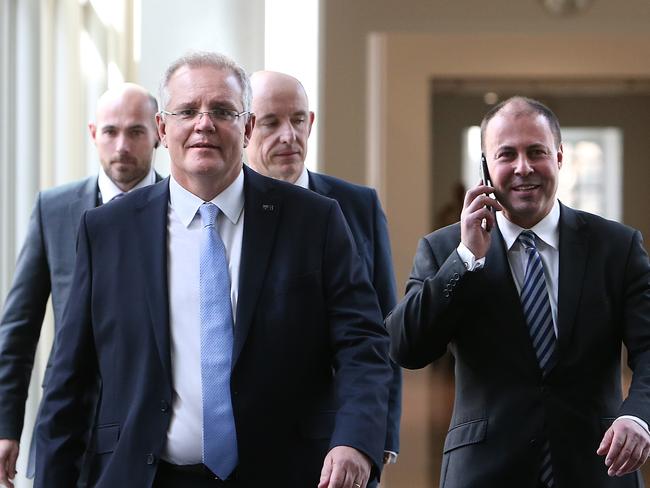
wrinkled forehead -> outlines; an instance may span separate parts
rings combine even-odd
[[[212,105],[218,104],[225,105],[230,105],[241,110],[243,103],[242,89],[236,76],[231,70],[224,68],[218,68],[211,66],[190,66],[186,65],[176,70],[169,80],[166,87],[168,95],[168,104],[172,105],[185,104],[195,105],[205,103]]]

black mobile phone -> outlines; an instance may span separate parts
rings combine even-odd
[[[492,184],[488,169],[487,162],[485,157],[484,154],[481,154],[481,161],[480,174],[482,182],[485,185],[492,186]]]
[[[488,186],[492,186],[492,184],[488,169],[487,162],[484,154],[481,154],[480,176],[483,184]],[[485,230],[489,232],[491,229],[486,220],[485,219],[482,223]],[[485,206],[488,208],[493,212],[492,207]],[[485,194],[489,197],[489,192]]]

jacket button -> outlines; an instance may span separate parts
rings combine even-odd
[[[458,281],[460,277],[459,273],[454,273],[453,277],[452,278],[453,281]]]
[[[162,400],[160,404],[160,408],[161,412],[165,413],[166,412],[169,410],[169,405],[167,401],[163,400]]]
[[[535,438],[534,438],[529,441],[530,448],[531,447],[536,447],[538,443],[538,440]]]
[[[450,294],[448,290],[444,290],[443,295],[445,298],[449,298]]]
[[[150,454],[147,454],[146,461],[148,465],[151,465],[155,463],[155,457],[152,453],[148,453]]]

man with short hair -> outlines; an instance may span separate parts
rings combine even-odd
[[[25,404],[37,345],[48,299],[51,293],[55,332],[61,324],[64,305],[70,293],[78,225],[82,213],[133,189],[152,184],[156,181],[156,175],[152,167],[153,153],[159,142],[154,120],[158,105],[155,98],[140,86],[130,83],[126,83],[105,92],[97,102],[95,121],[89,123],[90,134],[95,144],[101,165],[98,175],[38,193],[25,241],[16,265],[14,280],[6,301],[0,325],[0,435],[0,484],[11,486],[9,480],[17,474],[15,469],[23,423]],[[47,386],[50,371],[49,361],[42,386]]]
[[[338,205],[334,201],[260,175],[242,165],[244,148],[248,144],[255,119],[250,110],[250,85],[244,70],[228,57],[214,53],[195,53],[176,60],[166,71],[161,88],[162,109],[156,117],[161,141],[170,150],[171,178],[117,202],[88,212],[82,218],[74,280],[77,296],[70,302],[58,339],[51,380],[43,404],[43,414],[37,430],[38,461],[35,487],[72,487],[79,476],[76,465],[83,450],[83,404],[77,396],[101,376],[100,402],[92,436],[89,483],[94,487],[183,488],[219,487],[245,488],[257,486],[362,488],[380,472],[391,370],[386,358],[388,343],[377,302]],[[111,270],[108,282],[97,280],[96,274]]]
[[[455,358],[456,397],[450,428],[445,440],[440,487],[565,487],[618,488],[643,486],[639,469],[650,452],[650,386],[650,263],[638,230],[562,205],[556,196],[563,155],[559,122],[553,112],[538,101],[516,96],[492,108],[481,123],[482,147],[488,172],[485,181],[467,191],[460,223],[439,230],[421,239],[405,296],[387,319],[393,359],[406,368],[422,368],[439,357],[449,348]],[[621,343],[625,343],[634,377],[625,400],[621,391]]]
[[[340,179],[307,170],[305,164],[308,142],[315,116],[309,109],[307,93],[299,80],[287,74],[270,71],[258,71],[251,76],[253,112],[256,116],[256,123],[246,152],[249,165],[259,173],[303,187],[337,200],[351,230],[355,242],[376,291],[383,317],[396,305],[395,282],[386,220],[376,193],[373,189],[353,184]],[[399,449],[399,428],[401,409],[401,369],[392,362],[394,372],[390,392],[384,462],[395,462]]]

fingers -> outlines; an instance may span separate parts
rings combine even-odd
[[[359,451],[353,448],[345,446],[336,446],[328,454],[325,459],[318,488],[365,488],[367,484],[370,472],[370,461]]]
[[[496,218],[494,210],[501,210],[501,207],[497,201],[485,194],[488,192],[493,191],[493,187],[480,184],[467,191],[465,197],[463,209],[461,213],[461,241],[472,253],[478,259],[485,256],[490,244],[490,236],[489,232],[496,224]]]
[[[608,468],[608,476],[622,476],[638,469],[647,459],[650,449],[650,435],[637,423],[630,419],[617,419],[606,433],[597,451],[599,455],[606,454],[605,463]]]
[[[332,458],[328,455],[325,459],[321,473],[318,488],[327,488],[329,485],[333,468]]]

